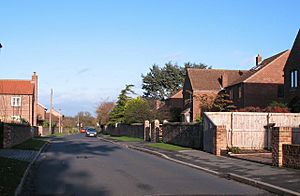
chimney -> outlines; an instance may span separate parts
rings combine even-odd
[[[224,72],[221,77],[222,88],[224,88],[228,86],[228,77],[227,73]]]
[[[256,66],[257,66],[262,62],[262,58],[259,53],[256,57]]]
[[[37,72],[33,72],[32,78],[32,82],[34,85],[34,94],[33,98],[34,96],[33,103],[33,112],[34,110],[32,117],[33,118],[32,121],[32,126],[36,126],[37,124],[37,118],[38,102],[38,77],[36,73]]]

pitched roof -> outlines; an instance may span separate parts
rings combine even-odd
[[[173,95],[168,98],[168,99],[173,98],[174,99],[178,99],[183,98],[183,93],[182,95],[183,90],[180,90]]]
[[[34,85],[31,80],[0,80],[0,94],[4,94],[19,95],[30,95],[34,94]]]
[[[279,58],[284,58],[284,54],[286,54],[288,55],[290,51],[289,50],[285,50],[266,59],[262,61],[259,65],[252,68],[251,69],[229,85],[230,86],[241,83],[245,81],[255,74],[256,73],[263,69],[265,67],[269,65]]]
[[[284,69],[289,68],[290,66],[294,68],[296,68],[295,66],[299,67],[298,66],[300,65],[300,28],[295,39],[289,56],[285,66]]]
[[[190,80],[191,84],[193,90],[219,90],[222,88],[221,83],[220,81],[223,75],[226,75],[228,78],[227,84],[231,84],[234,81],[241,77],[241,75],[245,73],[247,71],[241,70],[226,70],[210,69],[206,69],[188,68],[187,70],[187,74]]]

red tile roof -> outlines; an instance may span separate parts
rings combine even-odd
[[[231,84],[234,81],[241,77],[241,75],[248,71],[240,70],[226,70],[210,69],[206,69],[188,68],[187,70],[187,74],[190,80],[191,84],[193,90],[219,90],[222,88],[221,81],[222,75],[226,75],[228,78],[227,84]]]
[[[179,91],[170,97],[169,96],[169,100],[170,98],[177,99],[183,98],[183,93],[182,95],[183,90],[179,90]]]
[[[30,95],[34,94],[34,85],[31,80],[0,80],[0,94],[4,94],[19,95]]]
[[[245,81],[253,75],[261,70],[265,67],[269,65],[279,58],[287,58],[290,52],[290,50],[285,50],[266,59],[262,61],[259,65],[252,68],[241,77],[235,81],[230,84],[230,86],[241,83]]]

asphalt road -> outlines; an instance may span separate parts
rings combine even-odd
[[[197,195],[201,194],[220,195],[246,195],[269,194],[262,190],[230,180],[211,175],[202,171],[191,168],[148,154],[136,151],[106,142],[102,141],[97,138],[87,138],[82,135],[69,136],[59,139],[54,140],[40,157],[36,165],[33,180],[35,194],[40,195],[114,195],[126,195],[130,196],[137,195]]]

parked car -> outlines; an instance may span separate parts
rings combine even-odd
[[[87,129],[86,130],[86,136],[98,137],[97,136],[97,130],[93,128],[89,128]]]
[[[86,128],[82,128],[81,130],[80,128],[80,133],[86,133]]]

